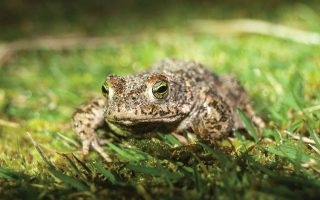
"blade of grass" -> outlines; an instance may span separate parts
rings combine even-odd
[[[181,144],[177,139],[170,134],[166,134],[162,136],[162,134],[158,134],[161,135],[165,142],[169,143],[170,145],[176,147],[176,146],[180,146]]]
[[[2,177],[6,179],[11,180],[24,178],[28,177],[26,175],[12,170],[11,169],[1,168],[0,166],[0,177]]]
[[[313,130],[311,130],[309,131],[311,136],[314,141],[316,146],[318,149],[319,151],[320,149],[320,139],[316,132]]]
[[[202,185],[200,180],[201,178],[198,171],[196,163],[194,163],[193,166],[194,178],[196,186],[196,188],[197,190],[200,194],[202,190],[200,189],[202,188],[201,185]]]
[[[95,163],[92,163],[95,168],[96,168],[99,173],[100,173],[106,178],[113,184],[115,184],[117,182],[115,177],[110,171],[103,167],[102,163],[98,162],[93,162]]]
[[[304,154],[299,150],[288,146],[282,145],[281,147],[277,147],[275,148],[274,146],[270,146],[263,148],[267,151],[274,154],[275,155],[285,158],[289,159],[291,161],[296,162],[299,160],[301,160],[303,162],[308,162],[310,161],[310,157],[308,155]],[[302,155],[299,155],[300,154]]]
[[[132,155],[127,151],[123,149],[122,149],[115,145],[110,142],[108,142],[107,145],[118,154],[123,158],[130,161],[136,161],[140,160],[138,159]]]
[[[62,181],[68,185],[78,190],[79,191],[87,191],[90,189],[82,183],[82,182],[70,176],[64,174],[52,168],[49,168],[50,173],[54,176]]]
[[[76,189],[80,191],[88,190],[88,188],[79,181],[76,179],[70,176],[64,174],[56,170],[55,167],[49,159],[45,154],[42,149],[33,139],[30,133],[28,131],[27,134],[39,153],[40,155],[43,159],[49,166],[49,168],[48,168],[51,174],[62,181]]]
[[[86,180],[85,176],[82,174],[74,162],[70,159],[68,155],[64,154],[59,154],[62,156],[67,160],[71,167],[74,171],[81,179]]]
[[[238,108],[238,112],[240,116],[240,117],[242,120],[249,134],[254,140],[256,143],[258,140],[258,136],[256,131],[253,126],[251,122],[248,118],[244,113],[244,112],[239,109]]]
[[[91,171],[87,165],[81,161],[72,153],[73,158],[77,161],[78,164],[82,166],[83,170],[84,168],[85,170],[88,174],[91,174]]]
[[[319,156],[320,154],[320,150],[316,147],[310,144],[307,145],[312,148]]]
[[[80,145],[75,141],[64,135],[58,132],[52,132],[55,134],[66,142],[72,145],[77,148],[79,148],[82,146]]]
[[[304,112],[304,108],[303,107],[305,106],[303,90],[303,79],[300,73],[299,72],[295,72],[290,78],[290,82],[291,88],[290,92],[293,99],[293,103],[296,105],[292,105],[301,112]]]
[[[296,131],[295,130],[304,122],[301,120],[299,120],[295,122],[288,128],[288,131],[292,133]]]
[[[55,167],[48,157],[47,157],[38,143],[34,140],[29,132],[26,133],[29,138],[42,158],[49,166],[51,168],[55,169]]]
[[[217,159],[220,163],[226,165],[224,164],[229,164],[230,162],[229,156],[224,154],[225,153],[215,150],[206,144],[200,143],[199,143],[205,150]]]
[[[263,136],[266,137],[271,137],[269,136],[273,137],[273,138],[276,142],[277,144],[281,144],[280,143],[282,139],[278,132],[276,131],[278,130],[263,129]]]
[[[143,160],[147,159],[148,155],[149,157],[150,155],[142,151],[137,148],[133,147],[129,147],[131,148],[125,148],[125,151],[129,151],[127,152],[132,155],[135,159],[136,157],[137,162],[139,160]]]
[[[0,170],[0,177],[4,178],[8,180],[13,180],[14,178],[1,171],[1,168]]]

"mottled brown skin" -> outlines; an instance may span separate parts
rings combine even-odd
[[[209,71],[200,64],[193,61],[186,61],[170,59],[166,59],[155,64],[147,71],[134,75],[122,77],[112,75],[107,77],[105,84],[108,89],[108,93],[103,97],[96,98],[81,106],[73,115],[73,127],[75,132],[81,139],[83,146],[83,153],[86,155],[91,147],[101,154],[108,161],[112,161],[109,157],[103,150],[102,146],[103,142],[97,137],[96,130],[107,123],[110,129],[119,134],[126,136],[142,135],[144,133],[155,131],[163,131],[170,132],[177,137],[180,133],[187,132],[194,134],[200,140],[212,143],[228,135],[229,132],[235,129],[245,128],[237,112],[237,108],[243,110],[247,115],[256,125],[264,126],[263,121],[257,117],[251,106],[248,96],[244,89],[234,77],[227,75],[219,76]],[[164,98],[156,98],[152,90],[155,84],[159,80],[168,83],[167,94]]]

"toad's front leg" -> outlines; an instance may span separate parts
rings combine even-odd
[[[82,105],[77,109],[73,115],[72,119],[73,129],[75,133],[79,136],[82,142],[82,150],[84,155],[88,155],[90,148],[91,148],[98,152],[105,160],[109,162],[112,161],[108,154],[105,153],[100,139],[96,133],[97,129],[102,127],[105,125],[104,116],[104,112],[106,105],[106,99],[102,97],[98,97]]]
[[[210,91],[202,91],[200,97],[203,101],[198,108],[198,114],[192,123],[192,129],[197,137],[201,140],[203,140],[209,143],[214,143],[218,140],[223,138],[227,136],[232,129],[234,125],[232,114],[230,108],[227,104],[223,99],[223,98],[218,95],[214,92],[209,90]]]

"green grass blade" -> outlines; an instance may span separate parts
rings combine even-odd
[[[172,134],[165,134],[165,136],[164,134],[162,138],[165,140],[163,141],[165,141],[171,145],[175,147],[178,146],[182,145],[181,144],[175,137],[174,138]]]
[[[206,144],[200,143],[199,143],[204,149],[218,160],[219,160],[220,163],[226,165],[224,164],[229,164],[230,162],[229,156],[224,154],[225,153],[215,150]]]
[[[295,122],[288,128],[289,133],[290,132],[291,133],[295,132],[295,130],[304,122],[301,120],[299,120]]]
[[[273,129],[274,130],[267,129],[263,129],[263,136],[266,137],[270,137],[270,136],[275,140],[277,144],[280,144],[281,143],[281,139],[282,139],[277,130]]]
[[[320,139],[316,132],[314,131],[316,130],[313,130],[309,131],[312,138],[315,142],[317,148],[320,150]]]
[[[116,178],[115,177],[110,171],[103,167],[103,165],[99,162],[94,162],[93,165],[97,170],[100,173],[105,177],[113,184],[117,183],[116,182]]]
[[[113,150],[123,158],[130,161],[137,161],[140,159],[138,159],[132,155],[127,151],[123,149],[122,149],[115,145],[110,142],[107,143],[109,147]]]
[[[40,155],[43,160],[47,163],[49,167],[54,169],[55,167],[48,157],[46,155],[39,144],[33,139],[32,135],[28,132],[26,133],[29,138],[33,144],[37,151]]]
[[[299,72],[295,72],[290,78],[290,83],[289,83],[291,87],[290,86],[291,92],[290,90],[292,101],[292,107],[297,108],[295,109],[302,111],[303,113],[303,108],[305,105],[304,101],[303,86],[302,81],[303,79],[300,73]],[[290,98],[290,95],[289,96]]]
[[[5,173],[0,170],[0,177],[10,180],[13,180],[14,178]]]
[[[310,161],[310,157],[298,149],[295,149],[295,148],[283,145],[278,147],[270,146],[264,148],[264,149],[273,154],[281,157],[286,158],[296,163],[297,162],[308,162]]]
[[[64,174],[52,168],[49,168],[50,173],[68,185],[78,190],[79,191],[87,191],[90,189],[86,186],[80,181],[70,176]]]
[[[76,162],[88,173],[86,174],[91,174],[91,171],[86,164],[81,161],[72,153],[73,159],[77,161]]]
[[[239,112],[240,117],[245,125],[246,128],[249,134],[254,140],[256,143],[258,140],[258,136],[256,131],[251,122],[248,118],[243,112],[244,111],[242,111],[238,109],[238,114]]]
[[[137,160],[136,161],[148,159],[147,158],[149,155],[146,153],[137,148],[133,147],[128,148],[124,149]]]
[[[201,182],[200,180],[201,178],[198,171],[196,163],[194,163],[193,168],[195,182],[196,184],[196,188],[198,192],[201,192]]]
[[[19,178],[23,175],[10,169],[2,168],[0,168],[0,177],[2,177],[9,180],[19,179]]]
[[[80,171],[74,162],[70,159],[68,155],[64,154],[61,154],[68,162],[73,170],[74,170],[75,173],[84,180],[85,180],[85,177]]]

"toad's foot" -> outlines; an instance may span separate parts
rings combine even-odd
[[[93,149],[101,155],[108,162],[112,161],[108,154],[104,152],[103,146],[103,141],[97,136],[96,129],[104,127],[105,123],[103,113],[104,115],[104,108],[106,101],[104,97],[99,97],[93,99],[85,104],[81,105],[76,111],[73,115],[73,128],[74,132],[78,135],[82,142],[82,147],[83,145],[82,151],[84,156],[88,155],[90,149]]]
[[[82,145],[82,152],[84,156],[87,156],[89,152],[90,148],[94,149],[95,151],[99,153],[99,155],[103,157],[103,159],[107,161],[108,162],[112,162],[112,160],[109,155],[105,152],[102,146],[102,145],[106,143],[106,141],[102,140],[101,140],[94,134],[93,136],[87,139],[83,140]]]

